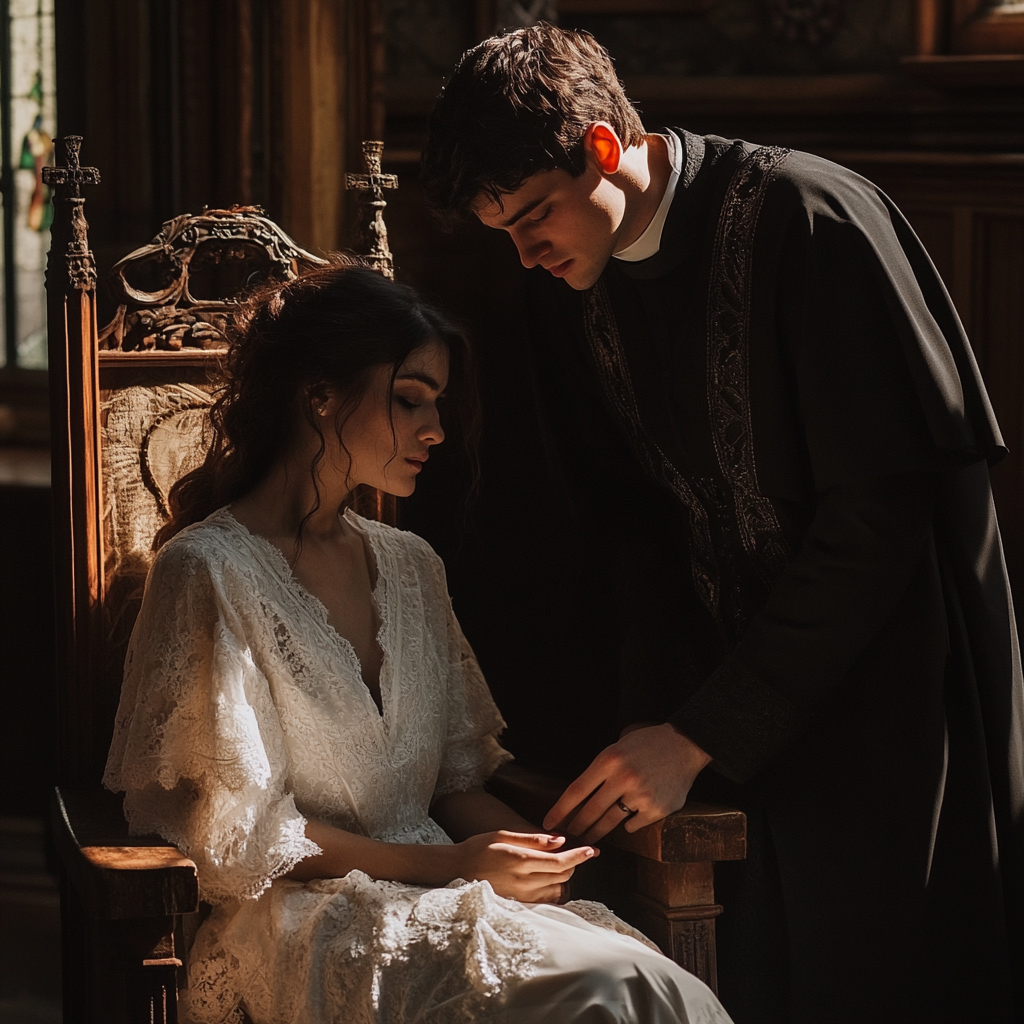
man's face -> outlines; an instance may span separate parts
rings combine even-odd
[[[485,226],[508,231],[516,245],[523,265],[528,268],[540,265],[578,291],[594,285],[616,249],[626,203],[622,190],[611,182],[588,154],[587,169],[577,178],[562,169],[538,172],[526,180],[515,192],[505,196],[503,206],[482,195],[473,209]]]

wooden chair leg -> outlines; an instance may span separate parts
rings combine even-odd
[[[712,862],[680,863],[664,863],[641,856],[637,858],[637,893],[634,898],[636,923],[674,961],[704,982],[717,994],[717,972],[715,938],[715,919],[723,910],[715,903],[713,866]]]
[[[91,1024],[91,1008],[96,1002],[95,990],[98,984],[92,950],[93,944],[88,921],[77,892],[71,882],[66,868],[61,863],[60,872],[61,898],[61,919],[63,1015],[64,1024]]]
[[[129,1024],[177,1024],[177,981],[182,962],[174,956],[174,917],[161,917],[123,922],[121,942],[126,964],[130,973],[126,980],[128,992]]]

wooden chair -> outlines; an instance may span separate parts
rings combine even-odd
[[[119,261],[112,274],[120,302],[113,321],[100,331],[96,323],[96,268],[89,248],[81,187],[99,183],[96,169],[79,167],[79,137],[63,139],[66,166],[46,169],[56,205],[47,275],[58,637],[60,781],[53,804],[53,823],[61,864],[65,1024],[174,1024],[178,989],[186,983],[182,964],[201,916],[195,864],[159,837],[128,836],[119,796],[103,791],[100,784],[120,689],[123,659],[151,559],[151,540],[167,514],[166,496],[173,483],[201,460],[206,450],[209,406],[219,364],[225,351],[224,324],[239,289],[264,277],[286,279],[322,261],[301,249],[257,209],[211,210],[167,222],[154,241]],[[679,963],[715,987],[713,862],[745,856],[745,820],[738,811],[694,805],[630,836],[619,830],[609,841],[635,856],[634,920]],[[349,175],[349,187],[364,188],[370,201],[369,257],[386,273],[391,263],[383,221],[383,189],[396,183],[380,171],[380,143],[368,143],[366,175]],[[511,766],[492,781],[492,790],[533,820],[540,820],[562,789],[558,782]],[[393,522],[394,509],[378,494],[367,494],[360,511]]]
[[[168,490],[179,477],[201,461],[207,448],[208,410],[220,360],[226,352],[225,323],[239,289],[258,280],[293,278],[301,269],[324,262],[301,249],[257,209],[210,210],[169,220],[150,244],[124,257],[112,270],[119,304],[112,322],[98,331],[95,305],[96,271],[88,240],[81,186],[99,183],[98,171],[78,166],[80,138],[64,139],[66,166],[45,169],[56,198],[47,276],[54,489],[58,635],[60,782],[53,809],[56,843],[61,854],[64,996],[66,1022],[174,1022],[182,954],[198,919],[199,899],[195,865],[162,839],[128,836],[118,796],[99,788],[128,644],[152,555],[152,537],[166,519]]]

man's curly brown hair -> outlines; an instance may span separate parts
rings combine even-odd
[[[646,132],[637,111],[628,99],[608,53],[588,32],[562,29],[544,23],[485,40],[464,54],[437,100],[429,124],[429,139],[422,158],[421,179],[428,205],[448,220],[468,215],[479,197],[486,196],[502,207],[503,197],[515,191],[525,180],[537,172],[560,168],[577,177],[585,170],[583,140],[588,125],[600,120],[612,125],[625,147],[641,143]]]

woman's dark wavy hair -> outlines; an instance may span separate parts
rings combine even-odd
[[[333,257],[330,265],[306,272],[292,281],[264,286],[244,300],[232,326],[226,376],[211,410],[213,443],[202,466],[181,478],[169,492],[170,520],[156,535],[153,548],[159,548],[179,532],[254,489],[291,442],[298,414],[320,435],[320,447],[309,467],[318,496],[306,519],[321,506],[316,472],[326,450],[321,419],[313,414],[311,400],[332,389],[343,397],[334,425],[338,434],[367,391],[376,369],[390,367],[392,384],[401,365],[413,351],[434,338],[448,348],[449,379],[444,419],[461,434],[474,473],[478,413],[468,345],[462,333],[438,311],[423,302],[411,288],[393,283],[374,270],[345,257]],[[302,521],[295,541],[301,545]]]

